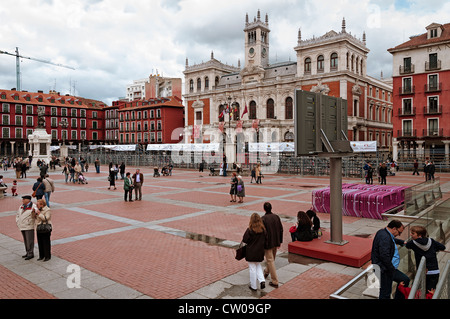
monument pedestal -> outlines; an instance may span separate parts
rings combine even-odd
[[[43,161],[48,165],[51,159],[51,152],[50,148],[51,142],[51,135],[46,132],[45,128],[36,128],[32,134],[28,136],[30,147],[30,155],[32,155],[32,161],[30,169],[30,172],[34,172],[39,171],[37,164],[38,160]]]

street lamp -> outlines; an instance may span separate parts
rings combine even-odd
[[[64,129],[67,129],[68,125],[69,125],[66,118],[64,118],[60,121],[59,125],[62,129],[61,134],[62,134],[63,144],[61,148],[60,155],[61,157],[62,155],[65,159],[68,155],[68,153],[67,148],[65,144],[66,135],[63,133],[65,132]]]

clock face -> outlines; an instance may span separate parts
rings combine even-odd
[[[249,49],[249,56],[254,56],[255,52],[254,48],[253,47]]]

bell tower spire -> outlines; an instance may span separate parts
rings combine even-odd
[[[258,8],[257,15],[253,21],[253,22],[248,23],[248,14],[246,14],[246,21],[244,30],[245,34],[245,67],[252,65],[263,67],[267,67],[269,64],[269,35],[270,31],[269,26],[269,18],[267,14],[265,15],[265,19],[261,21],[261,13]]]

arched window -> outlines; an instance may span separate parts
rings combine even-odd
[[[309,57],[305,59],[304,66],[304,72],[307,73],[311,73],[311,60]]]
[[[337,70],[338,66],[338,57],[337,53],[332,53],[330,59],[330,66],[331,70]]]
[[[249,105],[249,119],[256,119],[257,113],[256,107],[256,103],[255,101],[251,101]]]
[[[324,70],[324,57],[323,55],[319,55],[317,59],[317,68],[318,72],[323,72]]]
[[[209,78],[207,77],[205,77],[205,85],[204,83],[205,90],[209,90]]]
[[[194,90],[194,82],[192,78],[189,82],[189,91],[192,93]]]
[[[293,142],[295,137],[293,132],[288,131],[288,132],[285,133],[284,138],[285,142]]]
[[[239,103],[236,102],[232,104],[233,114],[233,120],[240,120],[240,107]]]
[[[293,119],[293,99],[291,97],[287,97],[285,101],[285,119]]]
[[[225,116],[225,115],[224,111],[225,109],[224,105],[220,104],[222,105],[219,105],[219,122],[224,122]]]
[[[201,80],[199,77],[197,80],[197,91],[201,91]]]
[[[267,107],[266,118],[269,119],[273,119],[275,115],[274,112],[274,100],[270,98],[270,99],[267,100]]]
[[[215,78],[215,85],[216,89],[219,84],[219,78],[217,75]]]

